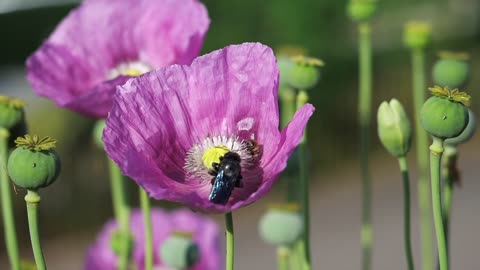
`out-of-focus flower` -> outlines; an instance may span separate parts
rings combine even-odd
[[[353,21],[360,22],[369,21],[367,20],[371,19],[376,12],[377,8],[377,1],[375,0],[350,0],[347,6],[347,14]]]
[[[189,66],[176,65],[159,69],[131,80],[117,90],[114,106],[107,120],[103,138],[108,155],[118,164],[124,173],[132,178],[154,198],[184,203],[196,209],[213,212],[227,212],[252,203],[267,193],[275,182],[280,172],[285,169],[287,160],[301,140],[307,122],[315,108],[310,104],[303,106],[283,130],[279,132],[278,89],[279,73],[272,50],[267,46],[257,43],[246,43],[241,45],[233,45],[198,58]],[[220,159],[228,154],[235,168],[239,165],[242,177],[219,177],[223,171]],[[227,201],[215,202],[212,198],[212,179],[215,187],[226,184],[217,191],[224,187],[234,189]],[[220,164],[217,168],[214,163]]]
[[[432,27],[430,23],[421,21],[410,21],[405,24],[404,29],[403,38],[405,46],[411,49],[425,49],[431,43],[432,35]]]
[[[159,209],[152,209],[153,247],[155,269],[168,269],[162,262],[160,256],[160,250],[163,243],[167,239],[173,234],[180,232],[191,234],[193,240],[199,248],[200,256],[198,261],[190,270],[220,270],[222,267],[221,251],[219,241],[219,228],[215,222],[207,218],[194,213],[186,209],[174,211],[169,213]],[[84,270],[116,270],[117,260],[116,256],[111,247],[111,239],[117,227],[116,222],[112,220],[105,225],[99,235],[96,242],[88,249]],[[144,247],[145,246],[143,217],[140,210],[134,210],[131,215],[130,226],[130,232],[132,233],[134,242],[132,254],[132,262],[136,269],[140,270],[144,269]]]
[[[105,117],[111,108],[115,87],[124,83],[130,78],[147,72],[154,68],[175,64],[189,64],[198,54],[209,25],[209,20],[206,8],[198,0],[124,0],[120,1],[86,1],[68,15],[39,49],[27,59],[27,77],[36,93],[54,100],[58,106],[65,107],[91,117]]]

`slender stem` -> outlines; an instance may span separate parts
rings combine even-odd
[[[288,247],[278,247],[277,250],[278,266],[278,270],[289,270],[289,259],[290,251]]]
[[[412,252],[411,235],[411,225],[410,216],[411,218],[410,209],[410,193],[409,176],[407,164],[407,161],[405,157],[401,157],[398,159],[400,170],[402,175],[404,194],[404,231],[405,251],[407,262],[408,270],[414,270],[414,265]]]
[[[281,104],[281,128],[285,127],[291,120],[295,113],[296,109],[296,94],[295,90],[287,86],[283,86],[279,91],[279,96]],[[298,189],[297,184],[294,178],[290,177],[286,178],[287,184],[287,194],[286,194],[288,202],[295,202],[298,198]]]
[[[432,197],[432,201],[434,220],[435,229],[437,241],[439,262],[440,264],[440,270],[449,270],[448,258],[445,234],[443,221],[442,214],[442,204],[440,170],[441,159],[443,151],[443,139],[435,138],[434,136],[432,145],[430,147],[430,156],[431,178]]]
[[[27,194],[25,198],[27,210],[29,229],[32,247],[34,255],[36,266],[38,270],[45,270],[47,269],[45,261],[40,242],[40,239],[38,229],[38,206],[40,202],[40,196],[34,191],[28,190]]]
[[[234,268],[234,231],[233,220],[233,216],[231,212],[225,214],[226,237],[226,270],[233,270]]]
[[[454,188],[455,181],[458,181],[458,174],[456,166],[457,158],[457,150],[455,146],[446,145],[442,160],[442,175],[444,179],[443,194],[443,215],[445,235],[446,240],[447,244],[447,253],[449,253],[449,242],[450,234],[449,236],[450,226],[450,220],[452,205],[452,200]]]
[[[362,181],[362,225],[361,234],[362,256],[362,269],[365,270],[371,269],[371,263],[373,239],[371,207],[371,201],[372,187],[369,166],[369,137],[371,122],[371,106],[372,84],[372,64],[371,41],[371,31],[368,23],[361,23],[359,26],[359,74],[360,78],[359,93],[359,102],[358,106],[359,112],[360,144],[360,161]]]
[[[147,192],[141,187],[139,187],[141,206],[143,216],[145,240],[145,270],[153,270],[153,246],[152,227],[151,216],[150,205],[150,201]]]
[[[10,268],[13,270],[20,270],[20,264],[17,241],[11,194],[11,184],[7,172],[8,144],[9,132],[7,129],[1,128],[0,133],[0,189],[3,219],[5,237],[7,252],[10,264]]]
[[[423,49],[412,50],[412,65],[413,87],[413,97],[415,116],[416,147],[418,175],[418,203],[420,215],[421,240],[422,270],[429,270],[433,269],[434,260],[433,251],[433,241],[431,229],[433,225],[431,213],[431,208],[430,204],[431,198],[428,178],[429,174],[428,159],[428,135],[422,127],[420,119],[420,112],[425,100],[426,83],[425,82],[425,55]]]
[[[119,168],[114,162],[109,159],[109,164],[111,183],[111,189],[113,204],[114,211],[117,222],[119,225],[119,229],[122,233],[127,234],[129,233],[129,215],[130,215],[128,206],[124,180]],[[129,256],[128,241],[128,237],[124,237],[125,241],[124,245],[122,245],[122,250],[121,255],[118,259],[118,270],[126,270],[128,267]]]

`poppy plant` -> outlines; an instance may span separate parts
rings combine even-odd
[[[229,212],[258,200],[269,191],[280,173],[286,166],[287,160],[301,140],[307,123],[314,110],[312,104],[307,104],[298,110],[290,123],[280,132],[279,127],[278,92],[279,74],[274,54],[270,48],[259,43],[245,43],[230,46],[195,59],[191,65],[175,65],[158,69],[128,81],[125,85],[118,87],[113,107],[107,119],[103,139],[107,153],[119,166],[124,173],[132,178],[154,198],[183,203],[198,210],[220,213]]]
[[[90,117],[101,118],[106,116],[112,105],[112,99],[116,86],[125,83],[129,78],[137,76],[158,67],[174,64],[189,64],[198,54],[209,25],[209,18],[206,8],[198,0],[124,0],[122,1],[85,1],[65,18],[43,44],[27,60],[27,77],[36,94],[52,99],[58,106],[70,109]]]

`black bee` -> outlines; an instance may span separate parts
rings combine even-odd
[[[213,176],[214,176],[211,181],[212,187],[208,200],[216,204],[220,204],[225,205],[230,197],[234,187],[242,187],[242,181],[241,168],[240,164],[241,160],[240,156],[236,153],[232,152],[227,152],[224,156],[220,158],[220,163],[212,163],[212,169],[208,173]]]

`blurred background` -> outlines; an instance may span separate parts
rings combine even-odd
[[[311,152],[311,182],[312,248],[314,269],[359,269],[360,263],[359,231],[360,225],[360,182],[357,158],[357,74],[356,27],[345,14],[346,1],[332,0],[315,1],[303,0],[233,0],[229,1],[205,0],[212,22],[201,54],[233,44],[256,40],[277,49],[285,45],[305,47],[309,54],[325,61],[320,84],[311,91],[311,101],[317,108],[309,127],[309,141]],[[35,96],[25,78],[25,60],[53,30],[57,23],[80,1],[52,0],[0,0],[0,94],[16,96],[25,100],[30,133],[56,138],[63,165],[61,178],[51,187],[42,191],[42,203],[40,212],[41,230],[47,261],[51,269],[81,269],[86,248],[92,243],[101,227],[112,215],[106,159],[103,152],[96,147],[91,138],[94,121],[55,106],[51,101]],[[410,19],[430,21],[433,25],[433,43],[427,54],[429,75],[437,50],[459,50],[471,53],[472,79],[466,90],[473,96],[471,109],[478,114],[480,101],[476,85],[480,85],[480,78],[474,75],[480,68],[480,0],[384,0],[379,2],[379,13],[373,21],[374,70],[374,113],[382,100],[396,97],[405,105],[412,117],[410,53],[402,44],[403,24]],[[402,188],[396,160],[388,155],[380,145],[372,126],[372,167],[374,186],[374,269],[405,269],[402,234]],[[480,162],[478,152],[480,141],[477,136],[460,150],[460,166],[464,184],[454,194],[452,234],[452,269],[473,270],[478,269],[478,250],[480,219],[478,212],[480,184],[475,170]],[[257,223],[268,203],[282,201],[285,191],[285,182],[280,180],[271,193],[260,201],[235,213],[236,247],[236,269],[276,269],[275,250],[258,238]],[[22,256],[32,259],[23,197],[25,191],[19,190],[14,199],[16,220]],[[412,174],[413,238],[416,263],[419,267],[419,230],[416,207],[415,156],[412,150],[409,159]],[[2,232],[0,236],[0,269],[8,269]],[[136,190],[132,184],[131,201],[137,203]],[[223,216],[211,215],[223,227]],[[164,207],[178,207],[164,203]]]

